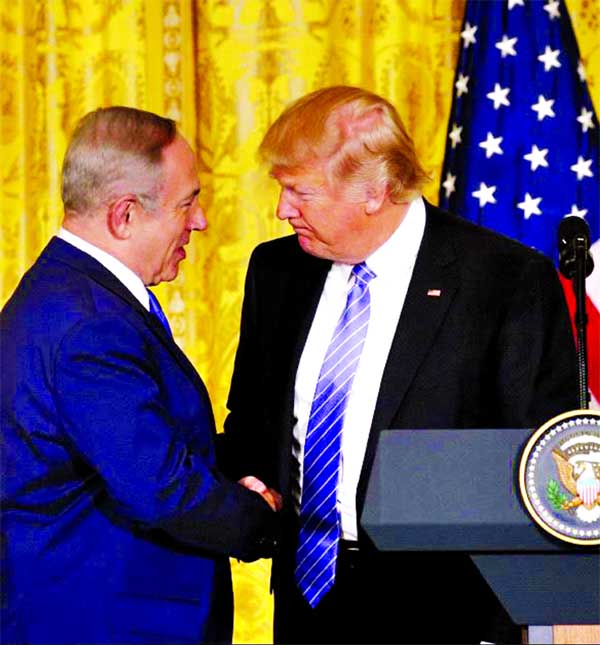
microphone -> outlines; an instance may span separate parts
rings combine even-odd
[[[573,215],[567,215],[561,221],[558,230],[559,270],[567,279],[572,279],[576,276],[578,258],[580,262],[585,262],[585,277],[589,276],[592,272],[594,267],[593,259],[589,252],[590,240],[589,228],[587,222],[581,217]]]

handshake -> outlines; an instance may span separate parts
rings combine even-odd
[[[255,492],[259,493],[272,509],[273,511],[277,511],[281,510],[283,503],[282,496],[275,490],[266,486],[261,480],[253,476],[246,476],[239,480],[239,483],[246,488]]]

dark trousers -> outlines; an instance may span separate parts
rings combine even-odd
[[[275,643],[333,644],[338,643],[479,643],[483,640],[498,643],[521,643],[521,631],[509,618],[468,556],[461,554],[404,553],[398,554],[359,550],[342,546],[338,558],[335,584],[315,609],[311,608],[299,592],[294,582],[292,553],[277,563],[275,583]]]

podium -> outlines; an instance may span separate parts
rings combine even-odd
[[[360,522],[363,529],[378,549],[393,551],[460,551],[468,553],[514,622],[528,627],[529,643],[583,642],[587,643],[600,642],[600,552],[596,547],[572,545],[553,537],[538,527],[528,514],[520,499],[518,481],[519,456],[533,431],[529,429],[474,429],[416,430],[405,429],[381,431]]]

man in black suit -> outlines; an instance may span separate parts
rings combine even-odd
[[[427,177],[395,109],[383,98],[355,87],[332,87],[310,93],[285,110],[268,131],[259,150],[282,188],[276,216],[289,222],[296,235],[259,245],[251,257],[246,283],[240,340],[228,405],[230,410],[220,448],[232,475],[238,478],[252,472],[284,495],[285,535],[273,569],[276,642],[333,643],[520,641],[520,634],[466,554],[448,553],[377,554],[358,527],[377,434],[384,428],[440,428],[535,427],[558,413],[577,406],[576,362],[568,315],[554,267],[546,257],[511,240],[434,207],[420,196]],[[336,410],[323,422],[321,415],[334,405]],[[336,342],[350,344],[337,356]],[[347,330],[360,318],[360,329]]]

